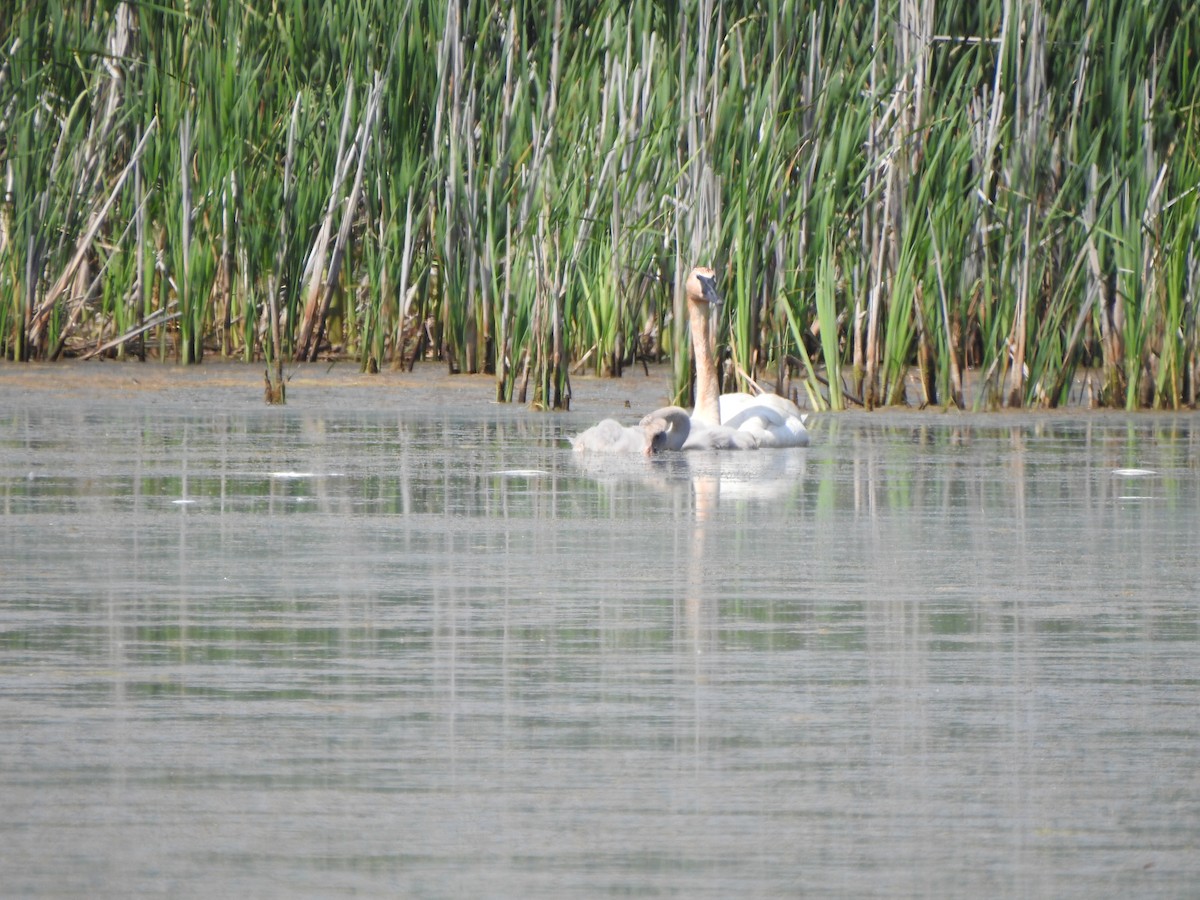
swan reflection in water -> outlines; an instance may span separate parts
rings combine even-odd
[[[669,516],[667,526],[676,534],[676,551],[663,557],[657,572],[662,599],[672,599],[675,612],[673,631],[678,647],[690,660],[688,667],[698,686],[707,679],[707,659],[720,634],[722,611],[718,574],[736,551],[727,542],[731,520],[776,520],[806,489],[807,449],[772,452],[746,453],[661,453],[650,455],[572,453],[575,467],[593,482],[593,490],[609,499],[597,504],[597,508],[633,518],[652,506],[656,514]]]
[[[782,499],[803,489],[808,452],[801,449],[766,453],[670,452],[670,447],[665,446],[642,453],[599,453],[577,452],[572,454],[575,466],[581,473],[608,488],[617,489],[634,483],[642,489],[665,494],[675,494],[686,489],[695,497],[697,514],[707,517],[718,500],[737,500],[768,501]],[[652,443],[668,443],[679,438],[667,430],[656,432]]]

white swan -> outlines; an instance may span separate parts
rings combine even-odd
[[[613,419],[605,419],[571,439],[575,452],[605,453],[639,453],[646,455],[669,449],[680,450],[689,430],[688,413],[677,407],[664,409],[647,415],[636,426],[625,426]]]
[[[802,412],[792,401],[775,394],[732,393],[720,395],[714,354],[711,342],[710,316],[712,308],[719,308],[722,301],[716,287],[715,273],[710,267],[696,267],[691,273],[686,283],[685,290],[696,371],[695,407],[691,417],[694,429],[698,424],[710,428],[723,426],[754,436],[754,447],[808,447],[809,439]]]
[[[681,407],[665,407],[648,414],[635,426],[625,426],[613,419],[606,419],[572,439],[573,448],[579,452],[606,453],[641,453],[645,455],[663,451],[698,450],[749,450],[761,447],[805,447],[810,442],[803,421],[805,417],[793,402],[774,394],[753,395],[746,393],[720,394],[710,334],[710,313],[723,302],[716,288],[715,273],[710,267],[695,267],[684,286],[696,369],[696,404],[691,416]]]

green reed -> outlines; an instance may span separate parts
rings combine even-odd
[[[4,21],[0,59],[0,350],[8,359],[130,353],[193,362],[212,356],[276,362],[341,353],[371,371],[434,357],[453,371],[494,373],[497,397],[554,409],[570,405],[572,370],[615,376],[646,353],[672,358],[674,393],[686,397],[690,374],[679,277],[697,262],[716,267],[726,297],[720,329],[722,372],[727,390],[762,385],[807,396],[813,406],[902,403],[909,372],[919,373],[919,403],[964,405],[967,373],[974,372],[976,405],[1060,405],[1086,370],[1107,406],[1194,406],[1200,357],[1197,317],[1200,142],[1199,13],[1183,4],[1049,4],[1041,0],[878,0],[868,5],[786,0],[665,7],[650,0],[501,4],[486,0],[306,4],[195,0],[176,6],[51,1],[22,5]]]

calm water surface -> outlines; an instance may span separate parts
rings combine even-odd
[[[93,390],[73,391],[0,374],[0,859],[4,895],[549,897],[660,896],[1194,896],[1200,871],[1200,430],[1191,416],[874,414],[818,418],[810,450],[581,462],[562,439],[608,413],[636,421],[641,394],[627,412],[616,387],[567,416],[539,415],[465,394],[322,382],[292,389],[287,408],[261,406],[259,388],[180,382],[143,391],[131,369]]]

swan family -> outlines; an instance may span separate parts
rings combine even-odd
[[[650,454],[665,451],[711,450],[746,450],[771,447],[805,447],[809,442],[803,414],[792,401],[774,394],[720,393],[710,326],[711,312],[721,304],[714,271],[706,266],[693,269],[686,283],[685,290],[696,373],[695,409],[690,413],[678,406],[667,407],[648,413],[636,426],[625,426],[612,419],[606,419],[571,440],[576,451]]]

